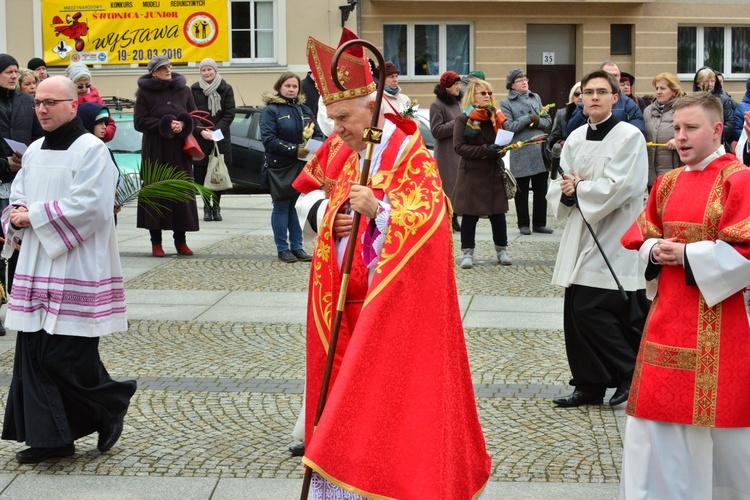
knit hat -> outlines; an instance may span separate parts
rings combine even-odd
[[[8,66],[14,65],[18,66],[18,63],[16,59],[10,55],[6,54],[0,54],[0,72],[5,70]]]
[[[485,74],[483,71],[479,70],[473,70],[468,74],[471,76],[473,76],[482,80],[486,80]]]
[[[211,58],[205,58],[200,62],[199,67],[200,71],[203,67],[208,66],[212,68],[217,72],[218,72],[218,67],[215,61]]]
[[[393,63],[389,61],[385,61],[385,77],[389,76],[393,74],[400,74],[400,72],[397,66]]]
[[[455,71],[448,70],[441,75],[440,80],[440,84],[443,88],[447,89],[453,85],[454,85],[456,81],[460,81],[461,77]]]
[[[152,73],[160,68],[171,64],[167,57],[158,55],[152,58],[149,62],[147,66],[147,70]]]
[[[93,102],[84,102],[79,105],[77,113],[82,122],[85,129],[93,134],[94,126],[99,122],[107,120],[110,116],[108,108],[100,104]]]
[[[71,63],[66,70],[66,76],[74,82],[82,78],[86,78],[91,79],[91,74],[86,65],[81,63]]]
[[[34,58],[30,59],[27,65],[27,68],[33,71],[39,68],[40,67],[46,67],[47,65],[45,61],[43,59],[34,57],[36,58]]]
[[[510,71],[507,76],[506,81],[506,89],[510,90],[512,86],[516,79],[526,76],[524,72],[521,68],[515,68]]]

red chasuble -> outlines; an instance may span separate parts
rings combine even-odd
[[[332,230],[333,216],[349,197],[349,181],[359,179],[357,156],[351,155],[333,189],[314,252],[309,295],[307,369],[307,435],[304,462],[329,481],[367,498],[464,500],[478,497],[489,478],[491,465],[477,413],[457,297],[449,210],[435,163],[418,134],[413,135],[399,159],[392,155],[408,137],[397,129],[384,151],[379,170],[369,183],[378,198],[387,195],[392,208],[386,240],[369,288],[359,243],[349,286],[354,292],[347,304],[338,351],[337,368],[327,404],[316,430],[310,435],[340,282]],[[365,287],[362,303],[358,304],[362,283]]]
[[[332,189],[342,169],[344,164],[353,153],[338,135],[332,133],[316,152],[312,159],[308,162],[293,184],[294,188],[301,193],[307,194],[315,190],[323,188],[325,193],[325,197],[329,198]]]
[[[651,420],[710,427],[749,427],[750,421],[750,329],[741,290],[713,307],[707,305],[697,286],[687,286],[683,266],[661,266],[657,295],[652,305],[643,335],[626,411],[630,415]],[[711,163],[702,171],[688,171],[683,168],[670,171],[656,181],[645,210],[622,238],[624,247],[637,251],[647,238],[675,238],[682,243],[720,240],[730,244],[746,258],[750,258],[750,171],[732,155],[723,155]],[[692,267],[699,266],[701,262],[689,262]]]

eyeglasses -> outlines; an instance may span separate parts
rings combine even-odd
[[[45,99],[40,101],[35,99],[33,102],[33,107],[36,109],[43,105],[46,109],[50,109],[56,106],[60,102],[69,102],[75,99]]]
[[[492,96],[493,94],[493,92],[489,91],[476,91],[475,94],[478,94],[482,96]]]
[[[581,96],[581,92],[577,91],[573,93],[574,97],[579,97]]]
[[[585,89],[582,93],[586,96],[591,96],[595,95],[604,96],[614,93],[611,90],[607,89]]]
[[[77,84],[77,88],[80,90],[83,90],[84,88],[88,88],[92,87],[92,85],[91,83],[88,83],[84,84]]]

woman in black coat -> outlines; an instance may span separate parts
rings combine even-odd
[[[224,155],[224,161],[228,168],[232,166],[232,159],[230,127],[235,115],[235,103],[232,86],[222,79],[218,71],[216,62],[210,58],[205,58],[199,65],[201,79],[191,86],[196,106],[199,110],[207,111],[211,115],[209,119],[215,126],[210,129],[194,129],[193,133],[206,157],[193,163],[195,180],[199,184],[203,185],[207,173],[208,159],[214,148],[214,142],[212,138],[212,130],[220,130],[224,137],[218,143],[219,152]],[[212,206],[212,199],[204,196],[203,221],[223,221],[220,206],[221,191],[216,191]]]
[[[287,72],[281,75],[274,85],[275,94],[265,94],[262,99],[266,105],[261,114],[260,123],[261,136],[265,151],[264,167],[270,180],[273,205],[271,223],[279,260],[284,262],[309,261],[313,258],[303,250],[302,230],[294,207],[299,194],[291,188],[291,184],[304,165],[303,160],[307,155],[305,129],[310,123],[314,123],[314,118],[309,107],[305,105],[305,96],[300,94],[300,78],[293,73]],[[315,128],[315,138],[322,138],[322,134]]]
[[[141,76],[138,80],[138,89],[134,115],[135,129],[143,133],[141,175],[155,163],[167,165],[192,176],[192,158],[183,152],[184,139],[193,132],[193,120],[189,113],[196,109],[192,93],[184,76],[172,72],[169,60],[163,56],[155,56],[148,64],[148,74]],[[167,200],[159,199],[155,201],[164,207],[158,212],[148,207],[137,204],[137,227],[149,229],[152,246],[152,255],[156,257],[164,257],[161,230],[172,230],[176,249],[180,255],[193,255],[193,251],[186,245],[186,231],[199,231],[196,200],[175,203]]]

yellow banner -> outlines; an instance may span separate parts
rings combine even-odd
[[[72,62],[107,65],[119,64],[146,63],[156,55],[166,56],[172,63],[198,62],[207,57],[226,62],[229,58],[229,40],[228,9],[226,0],[141,0],[129,1],[43,0],[42,5],[42,36],[44,47],[44,59],[49,66],[66,66]]]

